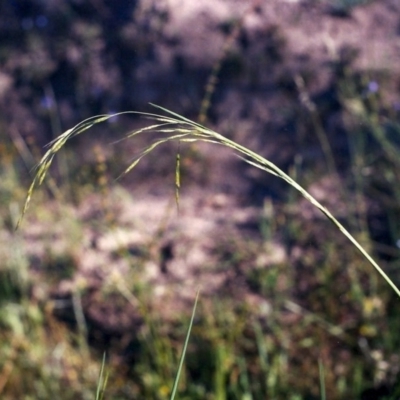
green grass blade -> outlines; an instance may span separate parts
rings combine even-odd
[[[101,367],[99,375],[97,387],[95,400],[102,400],[104,396],[104,394],[108,379],[108,373],[104,376],[105,365],[106,357],[106,353],[104,353],[103,356]]]
[[[318,362],[319,371],[320,383],[320,390],[321,400],[326,400],[326,396],[325,379],[325,375],[323,363],[321,359],[319,359]]]
[[[176,374],[174,383],[170,398],[170,400],[174,400],[177,390],[180,377],[183,366],[184,361],[191,332],[194,320],[197,305],[199,296],[199,290],[198,290],[196,295],[195,302],[193,307],[192,314],[187,333],[184,345],[180,359],[177,374]]]

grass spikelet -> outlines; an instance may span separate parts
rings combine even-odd
[[[253,166],[272,174],[284,180],[303,195],[308,201],[321,211],[358,250],[364,257],[379,273],[400,297],[400,291],[390,278],[340,222],[323,206],[300,185],[272,162],[247,148],[227,138],[220,134],[182,116],[159,106],[152,105],[168,115],[166,116],[152,113],[126,112],[89,118],[61,135],[50,143],[50,147],[43,157],[38,166],[38,170],[29,189],[21,217],[17,225],[19,225],[28,208],[33,193],[36,187],[40,185],[50,167],[55,155],[69,139],[82,133],[94,125],[121,114],[139,114],[158,122],[158,123],[135,131],[127,135],[127,139],[132,139],[137,135],[148,132],[155,132],[163,136],[144,149],[126,169],[124,173],[130,172],[140,161],[144,157],[148,155],[159,146],[171,142],[204,142],[218,144],[231,149],[240,157]]]

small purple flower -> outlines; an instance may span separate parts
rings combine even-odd
[[[368,84],[368,92],[373,93],[374,93],[378,92],[379,88],[379,84],[375,81],[370,81]]]
[[[54,106],[54,102],[52,98],[48,96],[45,96],[41,98],[41,105],[44,109],[49,110],[51,110]]]

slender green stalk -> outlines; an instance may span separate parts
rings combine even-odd
[[[101,367],[99,375],[97,387],[95,400],[102,400],[104,396],[104,394],[108,379],[108,372],[105,376],[105,369],[106,353],[104,353],[103,356]]]
[[[321,359],[319,359],[318,362],[319,369],[320,385],[320,390],[321,400],[326,400],[326,396],[325,379],[325,375],[323,363]]]
[[[29,189],[23,211],[17,227],[28,208],[33,192],[43,181],[56,153],[62,148],[69,139],[82,133],[94,125],[121,114],[137,114],[144,115],[157,123],[127,134],[127,138],[133,138],[141,133],[154,132],[165,135],[165,137],[157,140],[142,151],[126,169],[125,173],[131,171],[140,161],[144,157],[163,144],[175,141],[183,143],[203,142],[218,144],[230,148],[249,164],[272,174],[284,180],[298,191],[312,204],[317,208],[340,230],[379,273],[400,297],[400,291],[391,279],[358,242],[334,216],[301,186],[272,162],[249,149],[227,138],[220,134],[182,116],[159,106],[152,105],[164,112],[168,116],[151,113],[125,112],[109,115],[102,115],[90,118],[84,121],[65,132],[56,139],[50,143],[50,147],[45,154],[39,164],[37,172]],[[179,169],[177,169],[176,181],[179,182]],[[177,190],[177,199],[179,199],[179,186]]]
[[[198,291],[196,295],[195,302],[193,307],[192,314],[187,333],[184,345],[180,359],[177,373],[175,377],[173,388],[171,393],[170,400],[174,399],[177,391],[179,380],[182,370],[185,357],[189,340],[194,320],[197,304],[198,303],[199,291]]]

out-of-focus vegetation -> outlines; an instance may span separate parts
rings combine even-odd
[[[328,222],[311,210],[297,194],[238,165],[250,186],[227,190],[226,197],[234,197],[243,189],[240,206],[255,205],[255,217],[236,223],[235,216],[242,207],[231,208],[231,219],[223,220],[213,238],[201,237],[209,257],[201,262],[202,270],[189,273],[184,281],[175,281],[174,268],[180,268],[179,257],[188,258],[185,239],[167,235],[168,214],[179,220],[174,205],[159,213],[151,201],[141,217],[125,212],[128,203],[133,211],[145,192],[157,192],[162,181],[173,187],[176,149],[165,150],[140,168],[143,176],[134,175],[141,193],[136,194],[134,186],[113,181],[139,149],[125,142],[112,148],[103,146],[104,138],[111,142],[131,123],[121,119],[107,125],[103,131],[89,132],[57,156],[55,166],[34,198],[22,227],[14,231],[31,177],[29,171],[43,153],[40,145],[89,115],[121,109],[140,109],[149,100],[195,116],[214,61],[192,71],[183,55],[175,54],[175,73],[163,71],[155,47],[161,43],[172,53],[176,42],[162,35],[170,17],[167,3],[146,1],[89,1],[49,2],[12,0],[0,2],[0,103],[1,107],[0,186],[0,398],[5,399],[94,399],[104,351],[108,376],[105,399],[170,398],[198,281],[206,289],[222,276],[225,284],[216,291],[207,290],[201,295],[179,387],[180,399],[321,399],[321,364],[327,399],[396,399],[400,396],[399,351],[399,300],[379,276]],[[276,160],[342,221],[399,286],[400,191],[398,75],[382,66],[381,70],[356,69],[357,52],[346,48],[329,64],[330,77],[327,84],[316,91],[317,70],[286,67],[286,29],[274,26],[262,34],[263,51],[253,48],[252,36],[241,29],[222,63],[209,115],[212,123],[261,153],[278,142]],[[185,206],[185,186],[200,185],[207,198],[207,183],[215,165],[215,153],[180,146],[183,177],[180,205]],[[247,133],[246,126],[262,90],[268,98],[278,92],[277,104],[260,130]],[[227,100],[238,85],[247,100],[239,113]],[[152,235],[144,235],[140,220],[150,220],[153,215],[162,215]],[[219,28],[228,37],[237,21],[226,20]],[[349,18],[359,4],[351,4],[339,18]],[[224,201],[217,200],[215,217],[223,214]],[[117,232],[142,233],[130,241]],[[222,179],[228,183],[235,170],[228,170]],[[171,87],[157,91],[168,80]],[[179,97],[174,98],[174,85],[179,88]],[[206,281],[201,272],[211,271]],[[259,108],[258,119],[266,117]]]

